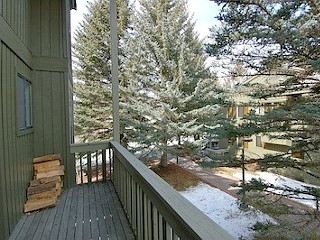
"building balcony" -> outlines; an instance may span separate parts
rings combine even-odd
[[[140,239],[234,239],[228,233],[194,206],[157,175],[117,142],[97,142],[99,143],[77,144],[71,145],[71,154],[76,166],[76,177],[78,185],[65,190],[60,198],[56,207],[23,216],[9,239]]]

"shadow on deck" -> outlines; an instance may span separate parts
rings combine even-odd
[[[95,240],[102,239],[134,239],[134,235],[126,217],[113,185],[110,181],[102,182],[81,185],[65,190],[60,198],[56,207],[33,213],[29,215],[24,215],[16,227],[10,238],[11,239],[68,239],[85,239],[83,240],[91,239]]]

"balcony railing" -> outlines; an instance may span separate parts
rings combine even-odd
[[[73,144],[70,148],[75,160],[77,181],[78,184],[95,182],[110,179],[112,180],[116,191],[137,239],[171,240],[186,239],[234,239],[226,231],[216,224],[187,200],[156,174],[117,142],[96,142],[92,143]]]
[[[216,224],[169,185],[117,142],[110,143],[113,154],[113,179],[114,185],[137,239],[168,239],[166,240],[177,239],[234,239],[226,231]]]
[[[95,182],[100,181],[104,181],[111,178],[111,174],[110,153],[110,145],[108,141],[101,142],[84,143],[76,144],[72,144],[70,148],[71,154],[73,155],[76,171],[76,183],[79,184]]]

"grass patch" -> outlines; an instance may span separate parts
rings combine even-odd
[[[168,164],[167,168],[162,168],[157,165],[158,166],[153,166],[151,169],[154,171],[176,190],[181,191],[185,190],[190,187],[196,186],[199,182],[199,181],[198,177],[197,177],[180,167],[174,164]]]

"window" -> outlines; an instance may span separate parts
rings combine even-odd
[[[249,114],[249,107],[247,106],[238,106],[238,117],[243,118],[241,117],[248,116]]]
[[[228,117],[231,118],[235,118],[236,116],[236,106],[229,106],[228,111]]]
[[[244,116],[248,116],[249,114],[249,107],[248,106],[244,106],[243,109],[243,114]]]
[[[18,75],[17,78],[17,109],[18,125],[18,129],[21,131],[32,127],[32,87],[30,82],[20,75]]]
[[[261,136],[256,136],[256,146],[258,147],[262,147],[262,143]]]
[[[271,109],[271,104],[268,103],[264,105],[264,112],[269,112]]]
[[[255,114],[257,115],[261,115],[262,113],[262,107],[258,107],[256,108],[255,109]]]
[[[300,150],[293,150],[292,153],[292,157],[302,159],[304,159],[304,152]]]
[[[232,116],[232,106],[229,106],[228,109],[228,117],[231,118]]]
[[[241,117],[241,119],[244,115],[244,107],[240,106],[238,106],[238,117]]]

